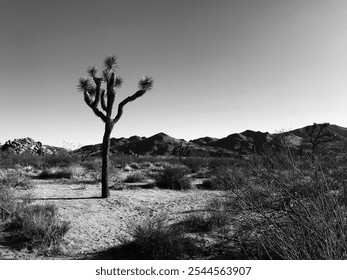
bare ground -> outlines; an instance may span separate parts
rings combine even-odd
[[[176,222],[181,220],[189,214],[206,209],[207,203],[212,199],[223,195],[218,191],[210,191],[193,189],[188,191],[179,191],[158,189],[154,188],[146,189],[136,185],[120,190],[111,189],[109,199],[100,199],[101,189],[100,185],[81,180],[72,180],[61,179],[57,180],[33,180],[36,186],[31,192],[35,203],[53,203],[58,207],[60,219],[71,222],[71,228],[65,237],[62,254],[54,256],[44,256],[39,254],[31,253],[26,249],[14,249],[4,245],[0,245],[0,259],[79,259],[110,258],[102,253],[121,245],[124,241],[130,239],[130,233],[134,225],[140,224],[148,217],[166,214],[170,222]],[[17,195],[24,196],[26,191],[22,191]],[[123,258],[118,254],[117,258]]]

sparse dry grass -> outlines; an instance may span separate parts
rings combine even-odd
[[[193,240],[185,235],[185,232],[179,227],[175,227],[167,223],[167,217],[163,216],[156,217],[150,217],[144,220],[142,224],[135,225],[132,231],[131,230],[132,243],[138,252],[141,259],[170,260],[185,258],[194,253],[196,249]]]
[[[28,204],[18,208],[15,213],[13,218],[11,219],[9,227],[14,233],[14,237],[16,241],[16,246],[25,246],[31,250],[36,249],[44,253],[56,254],[56,253],[60,252],[61,247],[60,247],[64,236],[70,228],[70,223],[65,221],[60,221],[57,217],[57,207],[52,204],[39,205],[35,204]]]

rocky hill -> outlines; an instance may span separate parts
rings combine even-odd
[[[31,138],[27,137],[27,138],[14,139],[13,141],[9,140],[4,143],[1,147],[1,151],[8,152],[18,154],[26,153],[37,154],[55,154],[63,152],[63,151],[66,152],[66,150],[62,148],[45,145],[38,141],[36,141]]]
[[[245,132],[232,134],[224,138],[219,139],[206,137],[190,141],[196,143],[200,143],[205,146],[208,146],[222,148],[228,150],[233,151],[239,154],[246,154],[252,152],[258,152],[263,148],[264,144],[270,142],[272,139],[269,133],[265,132],[265,133],[257,131],[246,130]]]
[[[188,142],[183,139],[176,139],[164,133],[159,133],[147,138],[145,137],[133,136],[129,138],[110,138],[111,152],[116,153],[130,155],[164,156],[207,156],[232,156],[235,154],[231,151],[220,147],[210,147],[197,144],[193,142]],[[74,152],[85,154],[87,153],[100,154],[101,150],[101,143],[96,145],[90,145],[84,146]]]
[[[312,151],[312,140],[309,135],[311,132],[313,139],[319,132],[320,124],[317,124],[282,133],[271,134],[266,132],[247,130],[243,132],[231,134],[225,137],[220,139],[209,137],[200,138],[189,141],[182,139],[177,139],[162,132],[147,138],[145,137],[133,136],[129,138],[111,138],[111,152],[134,155],[187,156],[233,157],[256,152],[260,153],[267,147],[273,147],[277,145],[280,138],[286,142],[291,147],[295,149],[308,152]],[[335,150],[341,141],[347,143],[347,129],[336,125],[329,125],[322,130],[324,137],[319,138],[328,141],[323,141],[325,146]],[[76,152],[85,152],[93,148],[100,151],[101,145],[96,145],[84,146]]]

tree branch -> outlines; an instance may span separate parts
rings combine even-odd
[[[94,107],[98,107],[98,105],[100,101],[100,95],[101,83],[102,79],[100,78],[93,78],[94,82],[96,86],[95,91],[95,97],[94,101],[92,105]]]
[[[101,118],[105,123],[106,121],[106,117],[95,105],[95,101],[93,102],[91,97],[89,93],[86,91],[84,91],[84,99],[87,105],[92,109],[95,114],[96,115]]]
[[[121,102],[119,103],[118,107],[118,111],[116,116],[113,120],[114,123],[117,123],[121,117],[123,113],[123,108],[126,104],[135,100],[140,97],[146,93],[146,90],[140,90],[131,96],[129,96]]]
[[[114,88],[115,80],[115,73],[112,73],[110,78],[107,82],[107,104],[106,117],[109,119],[113,118],[112,117],[112,115],[113,107],[115,99],[115,92]]]
[[[106,95],[106,91],[104,90],[102,90],[101,95],[101,106],[104,111],[107,112],[107,104]]]

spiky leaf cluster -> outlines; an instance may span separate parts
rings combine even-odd
[[[150,91],[153,87],[153,85],[154,81],[152,77],[148,76],[143,77],[140,81],[139,80],[138,86],[140,90]]]
[[[114,87],[116,88],[120,88],[122,85],[123,84],[123,80],[120,76],[116,76]]]
[[[108,71],[115,70],[115,67],[116,69],[118,65],[117,61],[118,59],[116,55],[111,55],[113,56],[106,57],[103,64],[104,64],[104,66],[105,70],[110,70]]]
[[[91,80],[87,78],[80,78],[78,82],[78,83],[77,87],[78,91],[84,92],[86,91],[90,91],[93,87]]]
[[[96,67],[94,66],[90,66],[87,68],[87,72],[89,75],[90,76],[93,78],[95,78],[97,74],[98,71]]]

